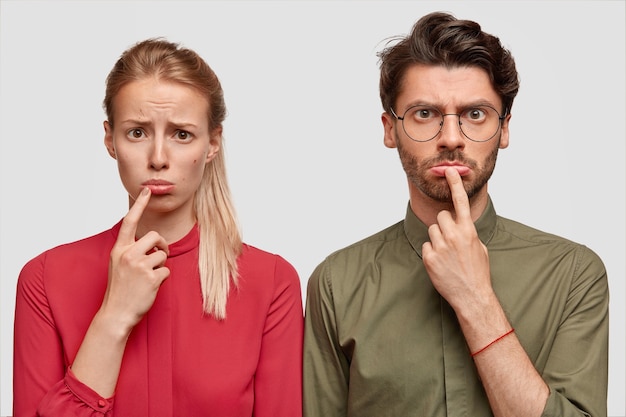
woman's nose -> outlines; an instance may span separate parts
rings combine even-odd
[[[166,142],[163,138],[158,137],[154,139],[154,140],[150,156],[150,166],[152,169],[159,170],[167,168],[169,163],[167,155]]]

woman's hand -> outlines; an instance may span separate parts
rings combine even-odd
[[[101,310],[104,315],[119,321],[125,331],[130,332],[152,306],[160,286],[170,273],[165,264],[169,252],[167,243],[163,237],[154,231],[149,232],[138,240],[135,239],[138,224],[150,198],[150,192],[149,188],[144,188],[123,220],[117,240],[111,251],[109,264],[108,283]]]
[[[74,374],[78,379],[105,398],[111,397],[114,393],[127,340],[131,331],[153,304],[160,286],[169,275],[169,269],[164,266],[168,253],[168,247],[164,238],[155,232],[150,232],[135,242],[137,226],[150,197],[150,190],[144,188],[124,219],[116,242],[111,250],[107,289],[100,309],[93,319],[71,367]]]

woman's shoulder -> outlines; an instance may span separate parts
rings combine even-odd
[[[66,269],[69,265],[74,265],[78,263],[89,265],[93,263],[96,259],[101,259],[103,255],[108,257],[110,250],[116,239],[119,223],[112,228],[78,240],[58,245],[47,250],[34,257],[26,263],[22,269],[20,276],[40,275],[44,269],[49,270],[53,270],[56,268]]]
[[[286,259],[281,256],[244,243],[239,260],[239,295],[245,295],[252,296],[253,300],[247,299],[245,305],[253,305],[259,303],[269,306],[274,305],[288,310],[293,309],[294,314],[302,316],[302,299],[300,279],[295,268]]]
[[[78,254],[83,255],[87,254],[95,249],[100,249],[108,244],[112,245],[116,240],[120,222],[111,228],[96,234],[50,248],[39,255],[48,257],[52,256],[57,257],[74,256]]]
[[[282,279],[295,280],[299,281],[298,275],[293,265],[280,255],[272,253],[244,243],[239,258],[239,269],[242,276],[250,274]]]

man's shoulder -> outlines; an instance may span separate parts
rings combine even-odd
[[[487,246],[491,249],[501,247],[505,247],[510,250],[529,248],[542,251],[541,253],[545,256],[561,257],[567,254],[577,259],[579,263],[582,259],[591,264],[596,264],[598,267],[603,268],[603,263],[599,256],[591,249],[583,243],[576,242],[568,238],[532,227],[517,221],[498,216],[497,221],[497,231],[492,243]]]
[[[406,240],[403,225],[404,227],[404,219],[388,227],[362,239],[355,242],[328,255],[327,259],[331,259],[350,258],[354,256],[358,256],[362,254],[376,251],[381,247],[400,239]]]
[[[308,281],[308,293],[312,294],[323,288],[337,294],[342,289],[350,291],[359,286],[355,282],[361,282],[363,276],[379,268],[371,266],[375,264],[386,263],[389,253],[396,253],[397,247],[405,247],[408,243],[404,230],[404,219],[382,230],[331,253],[315,268]]]
[[[371,270],[372,264],[384,264],[388,263],[390,256],[398,255],[408,247],[410,247],[404,231],[404,220],[396,223],[380,231],[333,252],[327,256],[318,266],[312,276],[318,276],[322,275],[329,279],[332,275],[341,276],[343,281],[349,280],[348,276],[358,280],[365,273]]]
[[[513,239],[521,242],[525,242],[530,245],[546,244],[550,244],[568,246],[579,246],[579,244],[569,239],[528,225],[502,216],[497,216],[497,231],[503,238],[508,240]]]

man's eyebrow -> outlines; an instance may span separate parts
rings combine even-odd
[[[497,105],[486,99],[479,99],[470,101],[463,102],[456,107],[460,109],[465,109],[473,107],[489,106],[490,107],[497,108]],[[440,109],[445,106],[440,103],[436,103],[420,99],[411,102],[407,104],[406,109],[413,107],[419,106],[430,107]]]
[[[406,105],[406,109],[413,107],[420,106],[437,108],[439,106],[431,102],[426,101],[419,99],[421,100],[417,100],[410,102]]]
[[[494,108],[498,108],[498,105],[488,100],[484,99],[479,99],[479,100],[467,102],[467,103],[460,106],[458,108],[465,109],[473,107],[482,107],[486,106]]]

